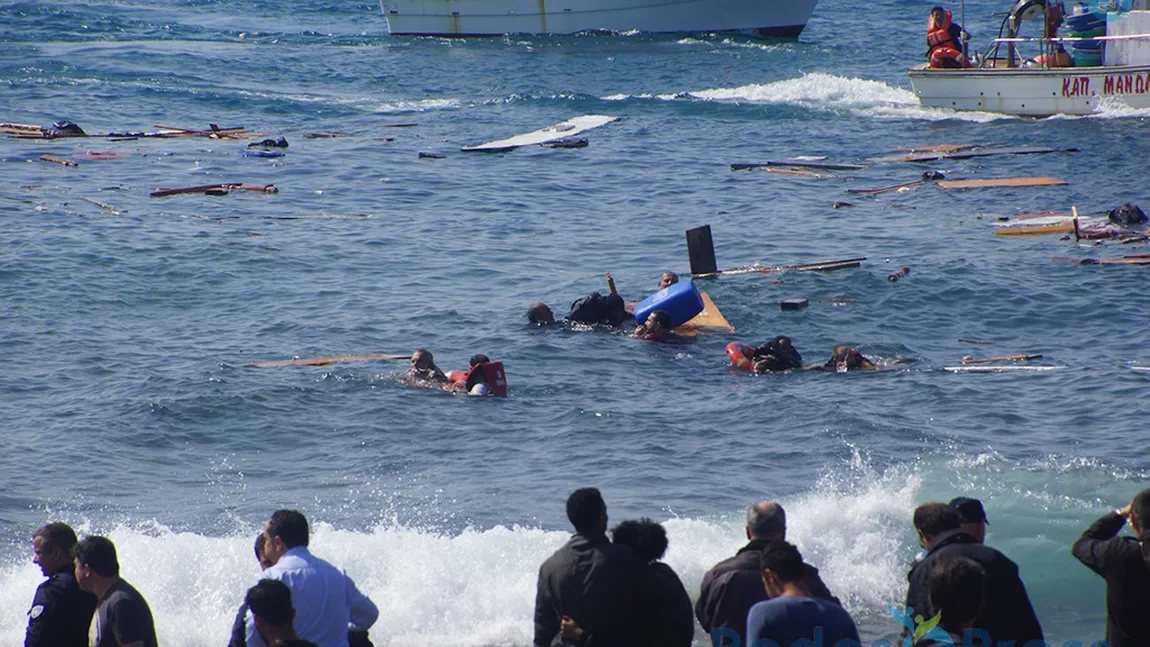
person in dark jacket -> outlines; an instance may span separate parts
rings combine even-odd
[[[612,532],[613,544],[630,548],[645,567],[641,569],[641,575],[646,582],[645,589],[651,592],[651,600],[637,601],[638,647],[690,647],[693,639],[694,623],[691,600],[680,579],[671,567],[660,561],[668,545],[666,532],[662,525],[648,518],[621,522]],[[562,633],[565,638],[579,640],[582,629],[574,621],[564,620],[562,624]]]
[[[630,647],[636,637],[635,609],[641,564],[630,549],[612,544],[606,536],[607,508],[597,488],[581,488],[572,493],[567,501],[567,515],[576,531],[569,541],[542,564],[539,571],[534,618],[535,624],[534,647],[550,647],[562,644],[561,624],[567,617],[583,631],[574,644],[583,647]]]
[[[803,361],[801,356],[794,347],[789,337],[783,336],[777,336],[756,349],[751,360],[753,364],[753,372],[758,373],[783,371],[803,368]]]
[[[1024,646],[1030,640],[1043,640],[1043,632],[1036,617],[1024,584],[1020,579],[1017,565],[999,551],[984,545],[961,530],[962,516],[954,509],[945,503],[927,503],[916,508],[913,520],[920,542],[927,552],[927,556],[913,566],[908,575],[909,583],[906,602],[911,617],[920,616],[929,619],[937,613],[929,598],[932,576],[938,564],[953,558],[964,557],[976,562],[986,571],[987,591],[984,607],[972,630],[974,637],[986,633],[986,642],[992,640],[996,644],[1013,640],[1017,646]]]
[[[1106,639],[1112,647],[1129,647],[1150,645],[1150,561],[1150,488],[1137,494],[1129,505],[1104,516],[1089,527],[1073,546],[1072,552],[1077,559],[1104,578],[1107,583],[1106,605],[1107,609]],[[1117,536],[1128,519],[1137,537]]]
[[[745,636],[748,612],[754,604],[769,598],[761,578],[760,555],[763,547],[770,541],[783,541],[786,537],[785,509],[776,502],[763,501],[750,506],[747,513],[746,536],[749,541],[735,556],[718,563],[704,575],[699,596],[695,606],[695,615],[704,631],[710,634],[714,645],[732,644],[737,640],[739,645],[746,645]],[[813,596],[839,603],[819,577],[818,569],[804,562],[805,574],[804,583]]]
[[[48,523],[33,534],[33,560],[48,579],[39,585],[29,612],[24,647],[87,647],[91,620],[97,605],[97,596],[79,589],[75,576],[71,550],[77,543],[75,532],[66,523]]]

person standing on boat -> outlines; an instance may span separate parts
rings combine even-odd
[[[936,6],[931,10],[928,22],[928,31],[927,35],[928,51],[927,55],[930,68],[969,68],[971,65],[965,53],[965,40],[969,40],[970,36],[961,26],[953,22],[951,12],[943,7]]]

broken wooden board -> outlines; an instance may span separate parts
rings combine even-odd
[[[979,365],[975,366],[958,366],[944,367],[944,370],[950,371],[956,373],[994,373],[1017,372],[1045,372],[1069,368],[1066,366],[1036,366],[1014,365],[992,366]]]
[[[847,193],[866,195],[877,195],[882,193],[914,187],[925,183],[924,179],[907,182],[883,187],[871,189],[847,189]]]
[[[198,193],[205,193],[211,195],[225,195],[232,190],[241,190],[261,192],[267,194],[278,193],[278,188],[273,185],[248,185],[236,183],[232,184],[224,184],[204,185],[192,187],[168,188],[158,188],[150,193],[150,197],[164,197],[174,195]]]
[[[705,307],[699,314],[679,326],[672,329],[674,333],[681,336],[692,337],[702,334],[713,333],[735,333],[734,329],[722,314],[707,293],[699,292]]]
[[[1022,187],[1068,185],[1066,181],[1048,177],[1019,177],[1017,178],[1010,178],[962,180],[940,180],[935,183],[941,189],[985,188],[1000,187]]]
[[[312,358],[295,358],[288,360],[262,361],[249,363],[248,366],[257,367],[308,366],[321,366],[333,363],[353,362],[377,360],[405,360],[410,359],[410,355],[378,353],[374,354],[358,354],[318,357]]]
[[[692,277],[702,277],[724,275],[756,273],[771,273],[787,271],[828,271],[852,268],[857,268],[866,257],[857,257],[848,259],[825,261],[815,263],[777,266],[762,266],[754,265],[708,273],[692,274]]]
[[[836,175],[827,173],[820,173],[813,171],[801,169],[795,169],[779,167],[766,167],[761,170],[771,173],[776,174],[823,179],[827,179],[836,178]]]
[[[1071,257],[1053,257],[1051,261],[1060,262],[1069,262],[1084,265],[1115,264],[1144,265],[1150,265],[1150,254],[1141,254],[1099,259],[1091,258],[1085,258],[1079,259]]]
[[[866,165],[852,164],[819,162],[815,162],[800,160],[785,160],[781,161],[769,161],[762,163],[731,163],[731,171],[742,170],[747,170],[768,167],[788,167],[829,170],[860,170],[866,168]]]
[[[542,144],[570,137],[577,134],[618,120],[618,117],[599,115],[584,115],[535,131],[515,136],[507,139],[494,141],[474,146],[465,146],[460,149],[465,152],[502,152],[529,145]]]
[[[965,357],[961,360],[963,365],[981,364],[985,364],[997,362],[1012,361],[1029,361],[1033,359],[1043,358],[1042,354],[1017,354],[1019,355],[1004,356],[988,358],[977,358]]]
[[[40,156],[39,160],[61,164],[65,166],[75,167],[79,164],[75,161],[69,160],[52,155],[45,154]]]
[[[1012,236],[1041,235],[1061,233],[1071,233],[1075,232],[1077,228],[1073,219],[1069,219],[1054,223],[1034,225],[1015,225],[998,227],[995,231],[995,235],[1000,236]]]
[[[1022,147],[975,148],[952,150],[943,150],[924,152],[912,152],[902,155],[895,155],[872,158],[868,161],[897,162],[913,162],[917,163],[944,160],[959,160],[1002,155],[1015,155],[1038,154],[1062,152],[1078,152],[1077,148],[1062,149],[1040,146],[1020,146]]]

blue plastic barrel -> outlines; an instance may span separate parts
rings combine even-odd
[[[666,288],[646,298],[637,305],[634,310],[635,319],[639,324],[644,323],[651,312],[655,310],[662,310],[668,313],[671,321],[671,328],[680,325],[698,315],[704,308],[702,297],[691,281],[682,281]]]

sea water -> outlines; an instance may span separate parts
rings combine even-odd
[[[238,158],[247,141],[200,139],[0,141],[0,359],[0,645],[19,644],[39,572],[30,559],[31,532],[50,519],[113,538],[125,576],[149,599],[165,646],[224,644],[236,606],[259,574],[250,546],[263,521],[278,507],[300,508],[313,523],[313,552],[345,568],[382,609],[371,636],[379,645],[525,645],[531,642],[535,577],[539,563],[569,536],[563,501],[578,486],[600,487],[613,522],[646,516],[665,523],[671,543],[666,558],[695,597],[704,572],[743,544],[743,509],[756,499],[778,499],[788,509],[789,535],[849,609],[868,640],[898,634],[887,606],[903,601],[907,568],[918,548],[909,518],[916,504],[963,495],[982,498],[990,519],[988,542],[1016,560],[1050,641],[1101,639],[1104,626],[1103,583],[1069,555],[1072,542],[1093,520],[1148,485],[1147,390],[1146,324],[1150,301],[1146,269],[1051,262],[1054,256],[1101,257],[1145,251],[1145,246],[992,235],[998,216],[1050,209],[1096,215],[1127,201],[1150,205],[1142,154],[1150,138],[1145,113],[1109,104],[1095,117],[1034,120],[920,107],[904,71],[923,59],[927,2],[824,0],[798,42],[765,42],[727,35],[589,35],[482,39],[390,38],[377,4],[326,0],[241,2],[128,0],[116,3],[24,2],[0,4],[0,121],[41,124],[69,118],[90,132],[243,126],[291,142],[282,159]],[[661,271],[689,272],[683,231],[711,224],[719,266],[792,264],[864,256],[861,268],[827,273],[754,274],[699,281],[737,331],[673,344],[640,342],[609,333],[528,328],[522,315],[530,302],[546,301],[561,315],[578,296],[604,287],[609,270],[629,301],[652,294]],[[259,369],[249,361],[353,353],[406,353],[424,346],[447,371],[479,351],[506,363],[508,399],[467,398],[403,386],[401,360]],[[937,144],[1042,145],[1079,152],[870,167],[823,179],[730,170],[729,164],[804,156],[854,163],[901,146]],[[756,344],[788,334],[809,362],[825,359],[835,343],[850,343],[891,366],[878,373],[753,376],[732,371],[722,348],[733,339]],[[590,147],[463,155],[458,148],[544,127],[580,114],[618,115],[622,120],[587,133]],[[1048,175],[1069,181],[1061,187],[941,191],[930,185],[868,199],[844,191],[911,181],[930,168],[957,179]],[[1036,364],[1067,367],[1046,373],[954,374],[962,358],[1042,353]],[[221,183],[276,184],[280,193],[149,198],[151,189]],[[964,9],[979,49],[995,34],[1004,5],[977,0]],[[123,155],[67,168],[37,158],[109,150]],[[777,301],[808,298],[807,310],[781,312]],[[913,269],[897,284],[885,278],[903,265]]]

